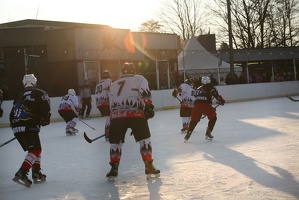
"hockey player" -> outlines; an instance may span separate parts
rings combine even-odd
[[[41,173],[41,153],[42,149],[39,134],[41,126],[45,126],[50,124],[50,100],[48,94],[44,91],[40,89],[36,88],[37,78],[32,74],[28,74],[23,77],[23,84],[25,88],[24,92],[20,96],[14,103],[13,107],[10,113],[10,120],[11,126],[15,136],[20,144],[24,151],[27,151],[27,154],[19,170],[17,171],[13,180],[14,181],[27,187],[31,186],[32,182],[27,176],[30,169],[32,168],[32,178],[35,183],[40,182],[44,182],[46,179],[46,175]]]
[[[86,112],[86,118],[90,118],[90,113],[92,106],[91,101],[92,103],[92,96],[91,98],[92,91],[91,86],[90,88],[89,81],[85,79],[84,84],[80,89],[80,99],[82,106],[82,110],[81,108],[79,117],[82,119],[84,116],[85,110]]]
[[[66,129],[65,127],[66,134],[67,136],[76,135],[77,132],[78,134],[78,130],[75,127],[78,121],[78,117],[77,113],[81,112],[80,111],[79,105],[78,98],[74,89],[69,89],[68,92],[68,94],[63,97],[59,106],[58,111],[59,115],[63,118],[66,123]]]
[[[215,109],[212,105],[212,98],[216,98],[217,99],[217,103],[221,105],[224,105],[225,101],[222,97],[218,92],[216,88],[211,84],[211,79],[207,76],[203,76],[201,80],[202,84],[203,85],[196,89],[195,95],[195,99],[194,106],[192,113],[190,125],[186,135],[184,139],[185,139],[186,142],[190,137],[198,122],[200,121],[202,114],[205,114],[208,118],[209,119],[208,126],[206,132],[206,138],[207,140],[211,140],[214,138],[211,134],[215,125],[217,118],[216,110]]]
[[[152,103],[150,90],[148,86],[148,81],[143,76],[135,74],[135,67],[133,63],[124,63],[121,70],[121,77],[111,84],[109,96],[110,108],[111,112],[110,117],[111,122],[110,127],[109,139],[110,145],[110,160],[111,170],[106,176],[108,180],[115,180],[118,174],[118,169],[122,153],[122,147],[125,140],[125,135],[128,128],[130,128],[135,139],[140,145],[140,153],[145,166],[145,173],[148,178],[153,177],[158,177],[160,174],[160,170],[156,169],[153,164],[152,151],[151,136],[147,120],[148,119],[154,117],[154,107]]]
[[[179,88],[174,90],[172,94],[176,99],[179,94],[181,96],[180,111],[180,116],[182,119],[182,124],[183,128],[181,130],[182,134],[183,133],[187,132],[189,125],[191,117],[191,113],[194,106],[194,95],[195,91],[193,88],[191,79],[186,79],[179,87]]]
[[[107,142],[109,138],[110,116],[109,97],[109,92],[110,86],[112,82],[111,78],[111,74],[108,70],[104,70],[102,73],[102,79],[96,87],[95,92],[96,101],[96,105],[99,110],[101,114],[101,115],[106,117],[105,128],[104,127],[105,138]]]

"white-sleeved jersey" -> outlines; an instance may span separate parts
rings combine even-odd
[[[195,96],[194,98],[195,91],[191,86],[185,83],[183,83],[179,86],[178,90],[182,100],[181,107],[185,107],[192,108],[194,107]]]
[[[78,97],[72,94],[68,94],[66,95],[62,98],[62,99],[60,104],[58,110],[72,110],[76,112],[79,108],[79,104]]]
[[[109,98],[111,114],[110,116],[111,120],[118,118],[128,118],[132,117],[137,118],[144,118],[143,108],[144,106],[144,100],[151,100],[151,94],[150,90],[148,86],[148,81],[144,77],[140,75],[128,74],[123,74],[119,79],[112,83],[110,89]]]
[[[95,89],[96,105],[98,107],[106,105],[109,105],[109,92],[112,81],[110,78],[108,78],[100,81],[97,85]]]

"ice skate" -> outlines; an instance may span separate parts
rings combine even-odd
[[[181,129],[181,133],[185,133],[189,130],[187,129],[183,129],[185,128]]]
[[[151,163],[154,161],[144,161],[145,166],[145,170],[146,178],[148,179],[152,178],[156,178],[160,176],[160,170],[156,169],[154,165]]]
[[[38,169],[34,166],[32,166],[32,177],[34,184],[41,183],[45,182],[46,180],[46,175],[41,173],[40,169]]]
[[[183,127],[181,130],[181,133],[187,133],[188,129],[188,125],[186,125],[184,126]]]
[[[183,128],[181,129],[181,133],[187,133],[188,129],[187,127],[187,129]]]
[[[111,164],[110,162],[111,168],[111,170],[107,173],[106,177],[108,181],[113,181],[113,183],[116,179],[118,175],[118,169],[119,163],[115,163]]]
[[[78,130],[76,128],[72,127],[71,126],[70,130],[75,133],[78,133]]]
[[[72,133],[70,129],[66,129],[66,136],[72,136]]]
[[[187,132],[186,136],[184,138],[184,142],[187,142],[191,136],[191,132]]]
[[[27,174],[28,176],[28,170],[27,170],[20,168],[17,173],[16,173],[14,178],[12,180],[17,183],[26,187],[31,187],[32,183],[32,182],[29,178],[28,180]]]
[[[71,128],[66,129],[66,135],[69,136],[76,135],[77,132],[78,134],[78,130],[73,127],[69,127]]]
[[[72,132],[71,132],[67,130],[66,132],[66,136],[72,136]]]
[[[214,138],[211,134],[211,131],[208,129],[207,129],[205,137],[206,140],[208,140],[212,141],[213,137]]]
[[[106,142],[109,142],[109,134],[105,134],[105,138]]]

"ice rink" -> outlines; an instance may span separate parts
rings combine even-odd
[[[278,98],[242,102],[228,103],[217,108],[218,119],[213,132],[214,141],[205,141],[204,134],[208,122],[206,118],[199,123],[188,142],[184,143],[185,134],[179,133],[182,125],[179,115],[179,109],[156,111],[155,117],[149,120],[152,138],[154,165],[161,170],[161,177],[154,180],[145,180],[144,167],[139,151],[139,146],[130,135],[128,130],[119,169],[119,177],[115,183],[106,181],[105,175],[110,170],[109,159],[109,144],[102,138],[90,144],[84,140],[82,133],[86,132],[91,139],[103,134],[105,118],[94,118],[84,121],[97,130],[93,130],[80,121],[76,127],[80,132],[75,136],[66,136],[64,132],[65,122],[56,122],[42,128],[40,135],[43,147],[42,158],[42,172],[47,175],[47,181],[42,184],[33,184],[31,188],[26,188],[13,182],[12,179],[23,161],[25,154],[16,140],[0,148],[0,200],[103,200],[109,199],[166,200],[187,200],[191,199],[232,200],[266,200],[299,199],[299,102],[293,102],[284,97]],[[0,145],[14,137],[10,128],[0,128]]]

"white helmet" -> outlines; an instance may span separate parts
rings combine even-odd
[[[69,89],[68,92],[68,94],[76,95],[76,93],[74,89]]]
[[[25,88],[28,87],[35,87],[37,82],[37,80],[35,76],[33,75],[35,74],[28,74],[24,76],[23,79],[23,84]]]
[[[209,77],[207,76],[203,76],[201,79],[201,83],[205,85],[211,83],[211,81]]]

